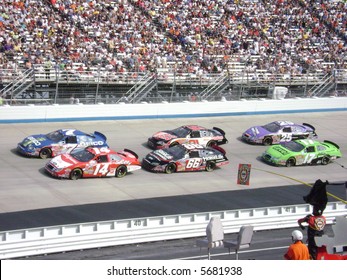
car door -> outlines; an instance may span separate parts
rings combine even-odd
[[[59,150],[59,154],[67,153],[71,153],[71,151],[75,149],[78,145],[77,141],[77,137],[74,135],[67,135],[63,140],[58,143],[60,151]]]
[[[288,142],[292,140],[292,128],[289,126],[285,126],[281,129],[280,136],[280,142]]]
[[[199,151],[193,150],[195,151],[190,151],[187,158],[185,162],[185,170],[187,171],[191,171],[200,170],[203,163],[203,159],[200,156]]]

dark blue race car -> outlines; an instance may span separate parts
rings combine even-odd
[[[65,153],[69,153],[73,150],[77,148],[84,148],[89,146],[98,147],[109,147],[106,141],[107,139],[105,135],[101,133],[96,131],[90,134],[74,129],[60,129],[46,134],[42,134],[32,135],[25,138],[22,142],[18,143],[17,147],[17,151],[21,154],[28,156],[43,158],[48,158],[56,156]]]

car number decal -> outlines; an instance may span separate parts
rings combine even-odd
[[[109,170],[108,171],[109,163],[104,163],[102,164],[98,164],[95,166],[94,175],[102,174],[103,175],[107,174]]]
[[[316,155],[314,153],[310,153],[306,155],[304,160],[303,163],[309,164],[314,159]]]
[[[201,164],[202,160],[201,158],[198,158],[194,159],[189,159],[186,163],[186,169],[198,168]]]
[[[284,133],[280,135],[281,141],[287,141],[285,142],[290,141],[291,141],[292,137],[291,133]]]

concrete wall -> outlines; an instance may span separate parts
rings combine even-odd
[[[212,117],[217,116],[249,115],[262,114],[278,114],[289,113],[312,112],[341,111],[347,110],[347,97],[329,97],[327,98],[283,99],[284,100],[251,100],[210,102],[178,103],[142,104],[116,104],[112,105],[108,104],[87,105],[79,104],[75,105],[25,106],[9,106],[5,105],[0,107],[0,123],[46,122],[76,121],[111,120],[169,118]]]

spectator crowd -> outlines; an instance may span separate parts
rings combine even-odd
[[[87,70],[92,67],[98,67],[117,72],[145,72],[163,68],[190,73],[229,71],[230,62],[236,61],[245,63],[252,69],[263,69],[285,73],[302,73],[306,71],[329,71],[333,68],[340,69],[347,69],[346,51],[347,47],[347,0],[327,0],[277,0],[273,1],[257,0],[123,0],[116,1],[74,0],[3,0],[0,9],[0,69],[31,68],[34,64],[48,65],[58,65],[63,69]]]

